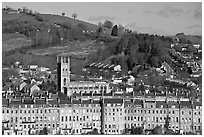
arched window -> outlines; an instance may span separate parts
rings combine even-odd
[[[64,78],[64,85],[66,85],[66,78]]]
[[[67,95],[67,88],[65,87],[63,87],[64,94]]]
[[[65,58],[65,63],[68,63],[68,57]]]

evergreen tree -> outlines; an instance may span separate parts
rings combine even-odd
[[[118,28],[116,24],[112,29],[111,35],[114,36],[118,36]]]

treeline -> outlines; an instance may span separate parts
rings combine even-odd
[[[170,46],[171,42],[172,44],[172,39],[168,37],[154,35],[144,34],[139,34],[129,33],[131,34],[126,34],[121,37],[120,39],[110,40],[110,41],[104,49],[100,49],[96,55],[94,55],[95,61],[100,61],[104,60],[109,57],[111,57],[111,62],[114,64],[120,64],[124,73],[127,74],[128,71],[132,71],[135,66],[140,65],[148,65],[152,67],[160,66],[160,64],[164,61],[168,62],[166,63],[171,63],[171,58],[169,54]]]

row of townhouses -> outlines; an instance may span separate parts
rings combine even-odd
[[[37,98],[33,99],[29,98],[25,98],[21,100],[14,100],[10,101],[4,98],[2,101],[2,122],[3,134],[9,135],[14,134],[20,135],[37,134],[45,127],[47,128],[49,134],[85,134],[91,131],[95,128],[98,129],[99,133],[108,134],[122,134],[124,130],[133,127],[143,126],[145,130],[150,130],[157,126],[161,126],[164,127],[166,120],[169,116],[170,120],[169,128],[175,131],[188,132],[190,131],[195,132],[202,132],[202,103],[194,101],[175,101],[171,100],[159,101],[152,98],[145,98],[141,99],[137,98],[118,98],[114,97],[110,98],[90,99],[59,99],[56,95],[52,95],[52,98]]]

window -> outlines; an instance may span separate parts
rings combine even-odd
[[[179,118],[177,116],[176,118],[176,122],[179,122]]]
[[[191,111],[189,111],[189,115],[191,115]]]
[[[201,123],[201,121],[199,117],[198,119],[198,123]]]
[[[61,119],[62,123],[64,121],[64,117],[62,115]]]
[[[24,113],[26,113],[26,110],[24,110]]]

